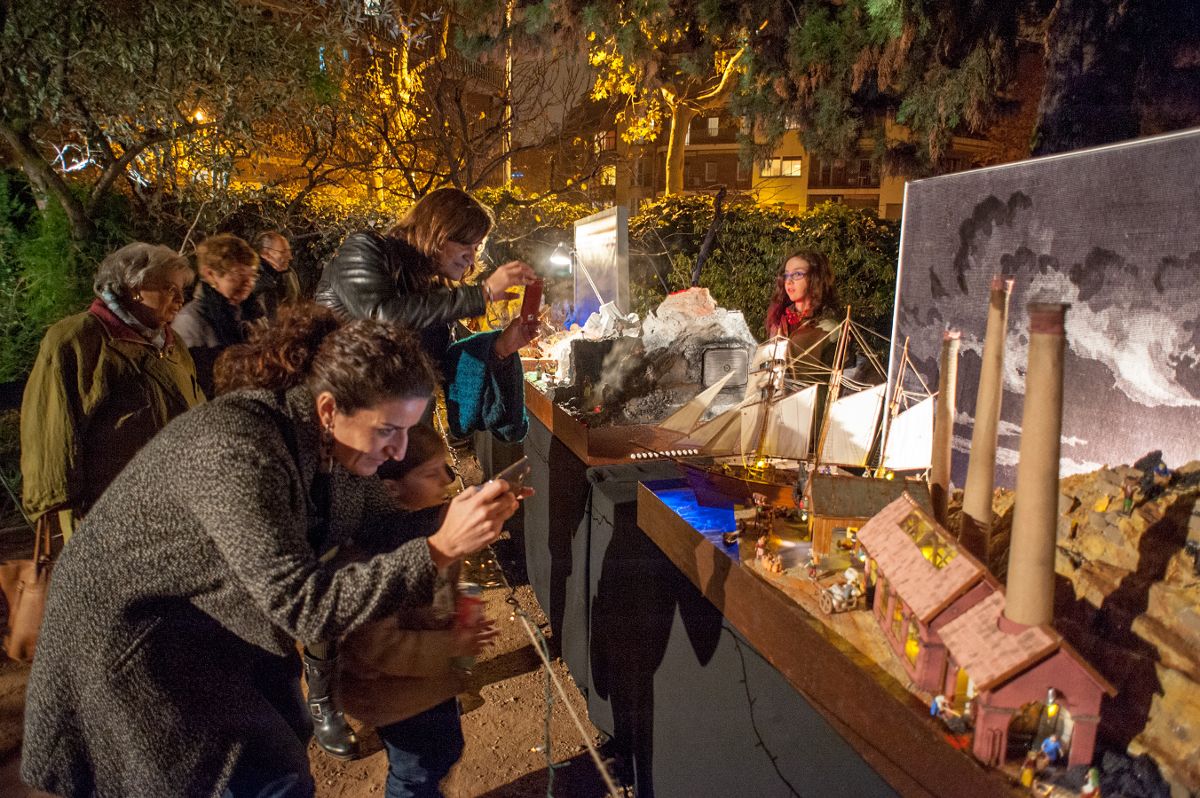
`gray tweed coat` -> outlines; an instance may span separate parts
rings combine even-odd
[[[21,772],[28,783],[61,796],[200,796],[220,794],[240,757],[267,738],[302,745],[290,726],[254,684],[256,670],[283,655],[295,656],[295,641],[328,641],[403,607],[430,603],[437,573],[424,538],[354,565],[320,563],[308,540],[309,492],[319,458],[319,435],[313,399],[304,387],[284,395],[240,391],[177,417],[135,457],[95,505],[64,550],[54,570],[44,624],[29,681]],[[388,506],[378,482],[334,468],[330,543],[345,541]]]

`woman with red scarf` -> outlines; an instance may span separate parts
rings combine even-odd
[[[812,251],[797,251],[785,257],[776,280],[776,287],[767,310],[766,327],[769,336],[783,336],[790,340],[790,355],[797,360],[795,377],[803,383],[825,382],[837,347],[839,320],[832,275],[826,256]]]

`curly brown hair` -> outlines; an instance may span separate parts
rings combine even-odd
[[[433,367],[414,336],[400,327],[361,319],[343,324],[331,310],[311,303],[282,308],[274,325],[256,330],[248,342],[226,349],[215,364],[214,377],[217,395],[240,389],[285,390],[305,383],[314,395],[329,390],[342,413],[351,413],[392,398],[429,398],[436,383]]]
[[[780,327],[785,312],[792,303],[786,292],[784,275],[787,263],[794,258],[800,258],[808,264],[807,288],[807,296],[811,304],[812,318],[819,318],[837,306],[837,301],[832,272],[827,257],[819,252],[807,250],[790,252],[782,259],[775,282],[775,288],[769,303],[766,318],[766,328],[769,334]]]

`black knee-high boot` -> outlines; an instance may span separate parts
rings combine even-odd
[[[337,649],[331,645],[328,649],[329,656],[323,659],[315,657],[306,648],[303,655],[304,671],[308,689],[308,705],[312,720],[315,740],[321,749],[337,759],[348,760],[358,757],[358,741],[353,731],[346,722],[343,714],[335,699],[334,691],[337,675]]]

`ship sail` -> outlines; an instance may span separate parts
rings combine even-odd
[[[716,383],[703,391],[658,425],[662,428],[684,434],[690,433],[697,425],[704,413],[714,402],[721,391],[734,375],[732,371]]]
[[[717,455],[738,453],[741,437],[741,423],[740,408],[735,408],[719,415],[695,428],[684,440],[679,442],[680,445],[702,449],[709,454]]]
[[[882,461],[883,467],[896,471],[919,470],[929,468],[932,456],[932,441],[934,397],[930,396],[897,415],[890,423],[887,430],[886,445]]]
[[[880,384],[859,392],[842,397],[832,404],[828,412],[829,420],[825,441],[819,458],[821,462],[849,466],[866,466],[869,457],[881,417],[886,388],[886,384]]]
[[[801,460],[806,459],[808,454],[813,415],[817,397],[818,387],[814,385],[792,394],[770,406],[760,453],[765,456]]]
[[[779,375],[773,365],[788,360],[789,344],[788,339],[777,336],[758,346],[755,351],[750,364],[742,405],[764,399]]]

